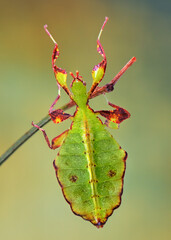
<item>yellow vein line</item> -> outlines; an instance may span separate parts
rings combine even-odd
[[[91,144],[91,140],[89,128],[86,116],[84,114],[84,136],[83,136],[85,140],[85,145],[86,153],[86,157],[88,161],[88,169],[90,177],[90,182],[93,196],[97,196],[98,194],[96,184],[96,176],[94,168],[93,153],[92,147]],[[98,197],[93,197],[92,199],[94,203],[95,209],[95,215],[98,216],[97,212],[100,207],[99,205],[99,201]],[[96,220],[98,223],[97,217]]]

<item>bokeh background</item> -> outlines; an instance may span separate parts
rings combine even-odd
[[[43,24],[48,24],[49,29],[58,43],[61,54],[57,65],[73,72],[78,69],[89,87],[92,81],[91,70],[101,59],[96,50],[96,40],[105,16],[110,17],[101,39],[108,61],[108,65],[105,77],[101,85],[110,81],[132,56],[136,56],[137,60],[119,81],[115,87],[115,91],[107,95],[108,99],[112,102],[127,109],[131,114],[131,118],[122,123],[119,130],[110,130],[116,139],[128,153],[123,196],[121,205],[109,219],[103,229],[98,230],[91,224],[74,215],[63,197],[55,176],[52,162],[56,155],[57,151],[51,151],[47,146],[40,132],[35,135],[7,160],[0,168],[0,239],[7,240],[27,240],[34,239],[38,240],[75,239],[100,239],[135,240],[139,239],[162,240],[171,239],[171,207],[171,190],[170,137],[171,108],[170,101],[170,96],[171,22],[171,1],[147,0],[142,1],[132,0],[128,1],[124,0],[117,1],[111,0],[62,1],[56,0],[28,1],[24,0],[6,1],[0,0],[0,21],[1,25],[0,36],[0,155],[31,127],[31,120],[37,122],[47,114],[49,107],[57,94],[57,89],[54,76],[51,67],[51,56],[54,45],[43,29]],[[56,126],[51,122],[45,128],[50,138],[58,135],[70,125],[70,120]],[[91,106],[96,109],[109,109],[103,95],[91,101]],[[63,91],[58,106],[64,105],[69,99]],[[69,83],[72,77],[67,77]],[[73,112],[74,108],[68,111]]]

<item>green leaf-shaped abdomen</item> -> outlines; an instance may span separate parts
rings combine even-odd
[[[120,204],[123,185],[123,179],[125,168],[126,153],[114,139],[94,113],[89,107],[84,112],[79,109],[75,115],[73,123],[67,137],[60,150],[55,162],[57,169],[57,177],[62,189],[64,196],[69,203],[74,213],[82,217],[87,220],[91,221],[94,225],[101,226],[107,221],[108,216],[110,216],[115,208],[117,208]]]

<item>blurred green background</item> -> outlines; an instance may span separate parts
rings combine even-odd
[[[96,40],[105,16],[110,17],[102,36],[101,41],[106,53],[108,65],[105,77],[101,85],[110,81],[132,56],[136,56],[137,60],[119,81],[115,87],[115,91],[107,95],[108,99],[112,102],[127,109],[131,114],[131,118],[122,123],[119,130],[111,130],[111,132],[123,148],[128,151],[127,167],[125,176],[124,189],[121,205],[109,219],[103,229],[98,230],[91,224],[74,215],[63,197],[53,169],[52,162],[58,151],[51,151],[47,146],[40,132],[35,135],[7,160],[0,168],[0,239],[7,240],[26,240],[35,239],[39,240],[74,239],[99,239],[134,240],[148,239],[152,240],[171,239],[171,230],[170,226],[171,218],[171,189],[170,185],[171,179],[170,148],[170,89],[171,27],[170,1],[148,0],[140,1],[132,0],[128,1],[124,0],[116,1],[108,0],[80,1],[70,0],[6,1],[1,0],[0,15],[1,28],[0,37],[0,155],[31,127],[32,119],[36,122],[46,115],[51,104],[57,94],[57,88],[51,65],[51,56],[54,45],[43,29],[43,24],[48,24],[49,29],[58,43],[61,55],[58,61],[58,66],[73,72],[78,69],[89,87],[92,82],[91,73],[93,66],[102,60],[96,51]],[[59,125],[48,124],[45,128],[50,138],[57,136],[71,124],[69,120]],[[91,106],[96,109],[109,109],[103,95],[91,101]],[[60,106],[69,100],[63,91],[58,106]],[[67,77],[69,83],[72,77]],[[73,108],[67,112],[74,112]]]

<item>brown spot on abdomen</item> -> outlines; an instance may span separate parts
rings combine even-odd
[[[71,182],[76,182],[78,178],[76,175],[71,176],[69,179]]]
[[[117,173],[113,170],[110,170],[107,175],[110,177],[114,177],[116,174]]]

